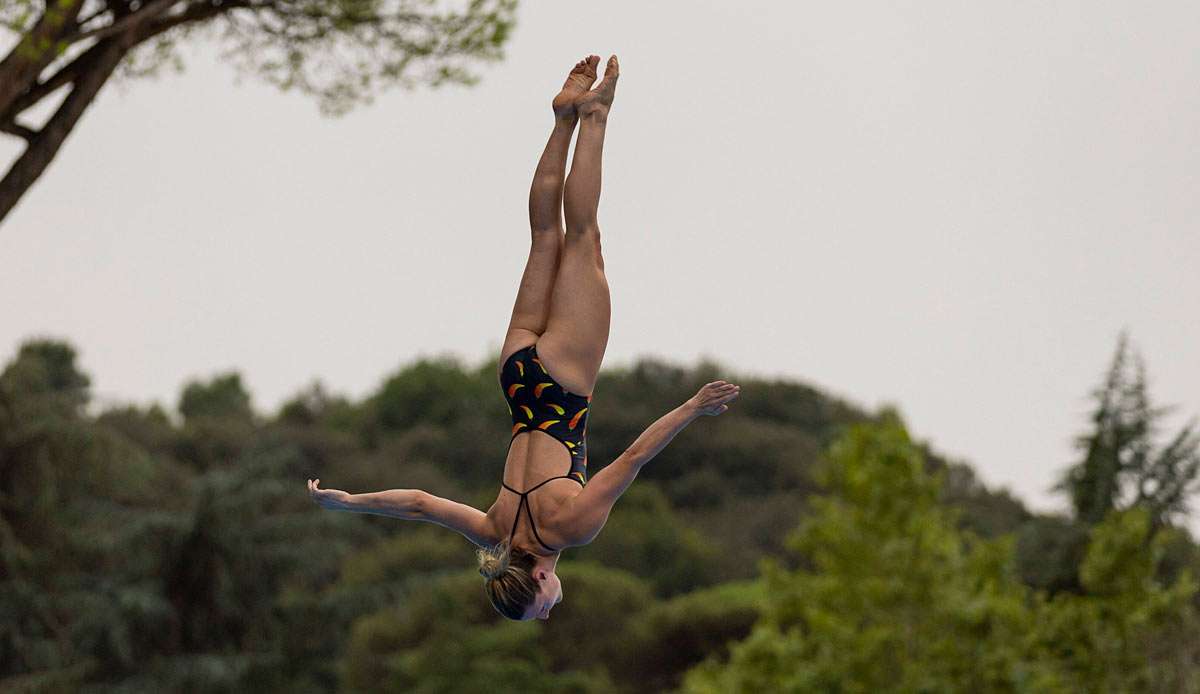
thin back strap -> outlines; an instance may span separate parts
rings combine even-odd
[[[530,506],[527,500],[528,496],[522,498],[526,501],[525,507],[530,523],[530,525],[536,540],[545,548],[553,552],[559,551],[548,545],[541,539],[535,526]],[[519,508],[518,510],[518,516],[519,514]]]
[[[521,497],[514,519],[514,523],[510,532],[509,545],[511,548],[516,529],[519,522],[521,506],[524,505],[530,524],[530,526],[535,538],[543,547],[553,552],[559,551],[543,541],[537,531],[530,506],[528,502],[528,495],[550,481],[557,479],[572,479],[578,481],[577,479],[568,475],[564,475],[549,478],[522,493],[502,482],[502,487],[517,494]]]

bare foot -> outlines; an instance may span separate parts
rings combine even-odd
[[[574,103],[576,111],[581,118],[592,115],[606,117],[615,95],[616,84],[619,76],[619,67],[617,58],[615,54],[609,58],[604,76],[595,89],[586,92],[577,98]]]
[[[596,67],[599,61],[599,56],[591,55],[583,60],[579,61],[569,74],[560,93],[552,100],[552,107],[556,118],[572,118],[576,117],[575,108],[575,101],[588,90],[597,78]]]

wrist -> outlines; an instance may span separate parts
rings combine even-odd
[[[689,399],[678,408],[681,412],[687,416],[689,422],[694,420],[701,415],[699,407],[696,405]]]

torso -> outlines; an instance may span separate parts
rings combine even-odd
[[[512,440],[506,459],[502,479],[505,484],[520,491],[525,491],[550,478],[566,474],[571,469],[571,458],[563,444],[548,434],[536,430],[523,433]],[[539,535],[544,542],[560,550],[570,545],[569,529],[562,528],[556,513],[565,501],[580,493],[583,487],[573,479],[562,478],[550,481],[528,495],[528,501]],[[495,542],[508,539],[520,501],[520,495],[500,487],[497,499],[488,510],[486,516]],[[514,538],[514,544],[537,555],[548,556],[555,554],[538,542],[529,526],[529,519],[522,509]],[[502,364],[515,352],[531,344],[527,341],[523,344],[505,345],[498,363]],[[541,357],[552,374],[556,373],[551,356],[546,355],[543,350]]]

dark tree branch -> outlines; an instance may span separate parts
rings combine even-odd
[[[65,85],[74,82],[81,72],[81,67],[90,64],[99,46],[98,42],[48,78],[32,87],[15,99],[8,111],[0,114],[0,122],[14,121],[17,116]],[[135,45],[179,24],[203,20],[230,8],[249,7],[249,2],[245,0],[231,0],[216,7],[209,5],[194,5],[188,10],[151,25],[148,34],[143,26],[135,36]],[[128,29],[139,22],[152,19],[154,15],[145,15],[140,11],[124,18],[104,29],[110,29],[118,24]],[[160,0],[154,14],[159,14],[180,0]]]
[[[80,71],[80,67],[89,63],[93,58],[99,44],[96,44],[81,54],[46,80],[34,86],[18,97],[4,117],[10,120],[37,103],[62,86],[75,81]]]
[[[61,3],[52,3],[29,31],[0,62],[0,113],[8,113],[14,100],[36,82],[38,75],[57,58],[57,50],[62,37],[75,29],[75,21],[85,0],[66,0]]]
[[[272,4],[266,3],[252,4],[251,0],[226,0],[217,5],[206,3],[190,5],[185,11],[162,18],[150,24],[142,25],[134,32],[135,44],[139,43],[180,25],[204,20],[237,8],[248,8],[254,6]]]
[[[122,36],[103,40],[87,65],[81,68],[81,73],[70,93],[0,182],[0,219],[6,217],[24,193],[43,172],[97,93],[132,46],[127,37]]]
[[[167,10],[182,0],[153,0],[135,12],[117,19],[108,25],[87,31],[79,32],[69,36],[66,40],[71,43],[91,38],[100,39],[121,33],[133,26],[151,19]]]
[[[26,140],[28,143],[32,144],[38,133],[13,121],[0,123],[0,132],[2,132],[20,137]]]

